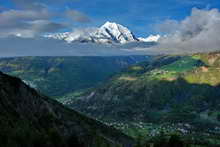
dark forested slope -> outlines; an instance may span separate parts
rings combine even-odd
[[[63,147],[74,146],[84,147],[107,146],[115,146],[119,145],[128,146],[132,146],[134,142],[133,140],[125,135],[114,129],[106,126],[99,122],[84,116],[79,113],[72,110],[66,108],[62,105],[55,101],[50,99],[44,95],[40,94],[17,78],[13,77],[0,73],[0,145],[6,147],[35,147],[39,146],[52,147]]]

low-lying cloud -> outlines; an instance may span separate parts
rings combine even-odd
[[[131,55],[141,55],[145,53],[134,50],[130,49],[128,45],[127,47],[129,50],[124,49],[123,50],[121,46],[108,45],[91,43],[82,43],[78,42],[70,43],[66,43],[65,41],[52,39],[44,38],[25,38],[15,37],[9,36],[11,37],[0,38],[0,57],[5,57],[26,56],[110,56]]]

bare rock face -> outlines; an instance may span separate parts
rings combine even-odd
[[[20,79],[13,77],[0,73],[0,130],[1,128],[0,137],[0,144],[6,146],[18,146],[20,145],[29,147],[38,145],[51,146],[88,146],[93,147],[100,143],[113,146],[119,145],[126,146],[132,146],[134,142],[131,138],[128,137],[116,130],[108,127],[99,122],[84,116],[79,113],[72,110],[66,108],[62,105],[55,101],[50,99],[44,95],[40,94],[22,82]]]

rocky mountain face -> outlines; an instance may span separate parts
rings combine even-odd
[[[69,97],[69,100],[65,104],[80,111],[104,121],[108,124],[114,125],[120,128],[129,134],[133,135],[129,129],[128,125],[132,124],[132,126],[139,129],[149,136],[153,136],[162,130],[162,131],[168,133],[179,132],[185,135],[197,135],[201,136],[200,141],[207,141],[207,138],[214,138],[220,134],[220,98],[220,78],[219,74],[220,62],[220,53],[207,53],[202,54],[197,54],[182,56],[164,56],[156,57],[152,60],[130,67],[125,71],[115,76],[110,80],[102,85],[78,96]]]
[[[110,146],[116,146],[121,145],[127,147],[133,146],[134,141],[130,138],[116,130],[112,128],[106,126],[99,122],[84,116],[77,112],[66,108],[62,105],[55,101],[50,99],[46,96],[40,94],[17,78],[13,77],[0,73],[0,142],[1,146],[8,147],[33,147],[39,146],[46,147],[66,147],[70,146],[79,147]]]
[[[157,42],[160,37],[159,35],[155,36],[152,36],[152,35],[147,38],[136,38],[136,37],[128,28],[116,23],[112,22],[107,22],[99,28],[89,29],[79,31],[69,32],[54,34],[47,35],[44,37],[52,38],[56,39],[63,40],[67,41],[68,43],[75,42],[88,42],[99,43],[122,44],[136,42]]]
[[[120,56],[116,57],[29,57],[7,58],[0,58],[0,70],[8,74],[19,77],[32,87],[37,89],[43,93],[50,96],[56,97],[65,95],[72,92],[84,89],[89,88],[96,85],[101,82],[105,81],[115,73],[119,72],[123,69],[128,67],[128,66],[149,59],[145,56]]]

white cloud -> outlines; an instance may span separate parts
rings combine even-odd
[[[138,39],[141,41],[146,42],[158,42],[161,36],[159,35],[151,35],[146,38],[139,37]]]
[[[0,23],[1,27],[5,26],[9,26],[16,23],[18,21],[29,21],[39,19],[48,19],[50,17],[50,13],[45,9],[44,9],[40,11],[30,10],[12,10],[4,11],[0,13]],[[14,23],[11,22],[15,21],[14,22]]]
[[[51,18],[52,14],[45,9],[42,9],[38,11],[34,10],[10,10],[4,11],[0,13],[0,33],[1,37],[6,37],[10,35],[13,35],[20,34],[20,36],[27,37],[31,37],[35,35],[37,35],[43,32],[52,32],[57,31],[65,27],[63,24],[57,23],[48,20]]]
[[[220,13],[218,9],[204,10],[193,8],[190,16],[181,21],[169,20],[166,21],[158,26],[157,27],[162,31],[166,33],[167,33],[167,35],[159,40],[159,45],[156,46],[152,49],[157,52],[180,53],[204,52],[220,50],[220,36],[219,38],[220,30]]]
[[[42,34],[43,33],[51,33],[59,31],[62,29],[67,29],[71,28],[70,19],[72,24],[73,20],[75,22],[86,23],[90,21],[90,19],[84,14],[78,11],[72,10],[68,10],[65,12],[61,13],[56,11],[57,10],[52,10],[48,8],[48,5],[52,5],[61,4],[68,2],[73,2],[76,0],[47,0],[49,1],[41,0],[12,0],[12,1],[15,5],[15,9],[1,9],[0,14],[0,37],[6,37],[12,35],[24,37],[34,37]],[[61,19],[64,21],[62,22],[57,22],[53,20]]]

